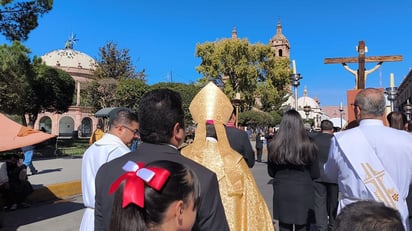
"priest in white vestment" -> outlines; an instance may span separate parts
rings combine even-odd
[[[409,231],[408,212],[406,203],[409,187],[412,181],[412,136],[404,131],[398,130],[385,126],[382,121],[386,107],[384,94],[381,89],[368,88],[360,91],[355,98],[354,107],[355,115],[359,122],[359,126],[342,132],[336,133],[331,142],[331,146],[328,160],[325,165],[325,172],[328,177],[338,183],[341,194],[341,198],[339,202],[338,213],[345,206],[353,202],[361,200],[374,200],[383,202],[386,205],[397,209],[401,214],[405,228]]]
[[[128,110],[122,109],[115,113],[115,114],[108,133],[105,133],[103,137],[91,145],[85,152],[82,159],[82,196],[85,209],[79,230],[84,231],[94,230],[94,219],[95,197],[95,178],[98,170],[103,164],[130,152],[128,145],[130,145],[133,139],[136,139],[138,135],[138,119],[136,114]]]

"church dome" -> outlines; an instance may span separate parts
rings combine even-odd
[[[272,37],[271,41],[272,45],[274,43],[286,44],[289,44],[289,42],[286,37],[282,34],[276,34],[276,35]]]
[[[96,61],[93,58],[86,54],[69,48],[64,49],[56,50],[50,52],[46,54],[41,57],[43,61],[44,62],[49,66],[66,67],[71,68],[75,68],[88,69],[90,70],[95,68]]]
[[[298,99],[298,108],[303,110],[304,105],[305,106],[309,106],[313,109],[319,109],[319,103],[316,96],[316,99],[314,99],[310,97],[307,96],[308,94],[307,88],[305,86],[304,91],[304,96],[299,98]]]
[[[303,96],[303,97],[298,98],[298,107],[303,109],[304,106],[309,106],[313,109],[315,108],[319,108],[319,104],[312,98],[307,96]]]
[[[289,46],[289,42],[285,36],[282,32],[282,26],[279,19],[277,26],[277,31],[275,35],[270,39],[270,44],[275,45],[285,45]]]

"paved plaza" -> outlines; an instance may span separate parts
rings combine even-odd
[[[34,164],[39,171],[38,175],[29,176],[30,181],[36,190],[29,198],[32,203],[32,207],[27,209],[19,209],[15,211],[7,211],[2,213],[3,221],[3,226],[0,230],[34,230],[51,231],[62,230],[60,231],[78,230],[79,228],[83,213],[83,209],[80,180],[81,176],[81,158],[55,158],[51,159],[34,160]],[[272,214],[272,187],[270,183],[271,178],[267,175],[266,163],[261,163],[257,162],[251,170],[262,193]],[[266,155],[264,154],[264,160],[266,160]]]

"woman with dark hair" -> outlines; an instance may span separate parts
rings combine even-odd
[[[315,144],[308,135],[304,127],[300,114],[295,110],[289,110],[284,114],[278,131],[270,144],[270,151],[268,157],[268,173],[273,179],[273,217],[279,221],[279,226],[280,230],[309,230],[313,215],[313,190],[312,179],[319,177],[319,170],[316,155],[317,149]]]
[[[200,187],[195,173],[181,164],[170,161],[163,160],[151,162],[145,166],[142,162],[137,163],[130,161],[122,167],[126,172],[113,183],[110,189],[110,193],[116,192],[112,212],[110,224],[110,230],[122,231],[158,230],[182,231],[191,230],[196,217],[196,213],[199,202]]]
[[[390,112],[387,116],[387,119],[390,127],[400,130],[407,130],[408,123],[407,118],[407,117],[404,113],[396,111],[392,111],[394,112]]]

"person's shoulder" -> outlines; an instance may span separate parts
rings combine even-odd
[[[247,132],[240,129],[234,127],[230,127],[226,126],[226,131],[229,136],[229,134],[232,135],[244,136],[248,137],[248,133]]]
[[[109,173],[115,169],[119,169],[121,170],[123,165],[129,160],[133,160],[132,159],[133,152],[129,152],[117,158],[115,158],[105,163],[99,168],[98,173],[101,172],[109,172]]]
[[[316,140],[331,139],[333,136],[333,134],[328,133],[324,133],[320,132],[316,134],[311,137],[316,141]]]

